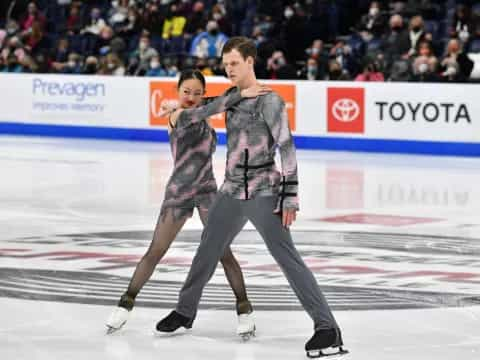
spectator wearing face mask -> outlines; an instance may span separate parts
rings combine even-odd
[[[255,38],[257,37],[256,34],[260,34],[264,38],[262,42],[268,39],[274,38],[278,31],[280,31],[280,24],[275,24],[271,16],[265,15],[267,16],[260,16],[256,15],[254,19],[254,26],[252,29],[252,37]]]
[[[226,35],[220,32],[216,21],[211,20],[207,24],[206,31],[199,34],[194,38],[191,45],[190,54],[191,56],[195,56],[201,58],[216,57],[220,57],[223,46],[228,39]]]
[[[316,74],[317,79],[321,79],[325,78],[328,68],[328,52],[324,49],[324,45],[323,40],[317,39],[312,42],[310,47],[306,49],[307,59],[311,58],[315,60],[317,64],[317,76]]]
[[[344,40],[339,40],[330,50],[330,58],[335,59],[338,64],[349,74],[353,76],[358,73],[361,69],[361,64],[359,63],[358,56],[354,55],[351,47],[347,44],[346,44]]]
[[[9,19],[6,23],[6,24],[5,28],[7,36],[11,37],[16,35],[19,31],[20,30],[20,26],[17,21],[16,21],[13,19]]]
[[[109,26],[105,26],[100,33],[98,37],[94,51],[95,54],[105,55],[109,53],[109,52],[119,54],[123,54],[126,47],[125,41],[121,37],[116,35],[113,29]]]
[[[177,59],[174,57],[165,57],[162,62],[164,70],[165,70],[166,74],[166,76],[170,77],[174,77],[178,75]]]
[[[403,18],[400,14],[395,14],[391,16],[389,23],[389,30],[383,39],[382,44],[382,48],[385,53],[386,57],[387,63],[391,65],[396,61],[407,55],[411,47],[411,45],[408,31],[405,29],[404,24]]]
[[[323,78],[320,73],[319,71],[319,67],[316,59],[314,58],[309,58],[306,63],[302,70],[301,70],[299,78],[301,79],[314,81],[312,80],[322,80]]]
[[[415,56],[417,53],[419,43],[425,40],[427,40],[425,31],[424,26],[424,22],[422,17],[417,15],[413,17],[410,21],[409,30],[409,34],[410,48],[408,52],[409,57]]]
[[[253,29],[252,35],[251,38],[253,39],[257,48],[267,41],[267,39],[264,32],[263,32],[259,26],[255,26]]]
[[[220,3],[218,3],[212,7],[211,14],[211,19],[212,19],[217,22],[219,29],[219,31],[224,33],[227,34],[231,34],[232,27],[228,17],[226,11],[224,4]]]
[[[370,5],[368,13],[361,18],[359,27],[362,32],[366,32],[371,37],[380,37],[384,33],[386,25],[386,21],[384,15],[382,14],[379,1],[372,1]]]
[[[101,16],[101,12],[100,8],[97,7],[93,7],[95,8],[92,8],[90,13],[90,17],[85,27],[82,29],[81,33],[84,34],[89,34],[93,35],[98,36],[103,28],[107,25],[105,21]]]
[[[153,56],[150,62],[148,70],[146,73],[146,76],[155,77],[162,77],[167,76],[167,72],[162,66],[160,61],[160,57],[157,55],[158,56]]]
[[[363,69],[361,73],[356,76],[355,81],[372,82],[383,82],[385,81],[383,73],[379,71],[378,66],[374,60],[368,57],[364,60]]]
[[[62,63],[58,62],[55,62],[51,65],[54,70],[59,73],[68,74],[80,74],[83,72],[82,65],[80,61],[80,56],[76,53],[70,53],[68,56],[67,61]]]
[[[330,60],[329,64],[328,65],[328,70],[327,79],[325,80],[336,81],[346,81],[351,80],[350,76],[346,70],[342,69],[342,67],[340,63],[336,60]]]
[[[130,64],[129,66],[135,75],[144,75],[148,70],[150,62],[153,57],[158,56],[157,50],[150,46],[150,40],[148,36],[144,35],[139,40],[137,49],[131,53],[130,58]]]
[[[81,46],[82,53],[90,54],[94,53],[97,46],[97,42],[100,34],[104,27],[108,26],[105,21],[101,16],[101,10],[97,7],[91,8],[90,17],[85,27],[81,30],[82,38],[82,48]]]
[[[308,22],[307,15],[302,6],[299,5],[295,6],[287,6],[284,13],[285,19],[284,23],[285,35],[285,42],[286,58],[291,64],[304,59],[305,50],[308,46],[310,40],[308,32]]]
[[[467,43],[473,31],[475,25],[472,23],[471,10],[469,7],[463,4],[458,4],[456,8],[451,21],[452,25],[450,29],[450,36],[453,38],[458,38],[463,44]]]
[[[141,30],[140,16],[135,8],[129,8],[126,21],[122,25],[117,27],[116,31],[119,36],[127,42],[132,38],[138,34],[140,34]]]
[[[447,53],[443,60],[442,60],[440,68],[443,81],[452,82],[466,82],[469,78],[474,66],[474,62],[469,58],[467,54],[463,52],[461,42],[457,39],[451,39],[447,46]]]
[[[438,60],[434,57],[430,57],[423,55],[419,55],[414,61],[412,65],[412,69],[413,75],[409,81],[416,82],[436,82],[440,81],[440,77],[437,74]]]
[[[120,76],[124,76],[126,72],[126,70],[124,65],[122,61],[118,56],[117,54],[113,53],[109,53],[104,59],[98,73],[103,75]]]
[[[116,29],[116,26],[123,23],[127,20],[129,4],[129,0],[111,0],[111,7],[108,13],[108,21],[110,25]]]
[[[267,69],[269,73],[269,79],[295,79],[297,78],[295,69],[292,65],[288,64],[284,55],[285,54],[281,51],[278,50],[273,52],[272,56],[267,60]]]

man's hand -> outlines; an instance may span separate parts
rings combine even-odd
[[[266,85],[260,84],[258,83],[248,88],[241,90],[241,96],[245,98],[251,98],[266,94],[272,91],[272,89]]]
[[[164,117],[169,115],[176,110],[179,106],[179,102],[176,100],[166,100],[162,102],[160,106],[160,111],[158,115],[161,117]]]
[[[289,228],[292,223],[296,220],[296,209],[284,209],[282,213],[282,224],[285,228]]]

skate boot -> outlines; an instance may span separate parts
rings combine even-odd
[[[249,300],[237,303],[238,324],[237,329],[237,333],[244,341],[248,341],[253,335],[254,338],[256,329],[253,314],[253,309],[249,301]]]
[[[186,329],[190,329],[194,320],[182,315],[175,311],[172,311],[168,316],[161,320],[157,323],[156,328],[157,332],[166,333],[170,333],[176,331],[178,328],[183,327]]]
[[[107,329],[107,334],[110,334],[121,329],[128,319],[131,311],[134,305],[135,299],[126,293],[121,296],[121,297],[116,308],[112,312],[106,323]]]
[[[339,329],[321,329],[316,331],[310,340],[306,343],[305,348],[308,358],[318,358],[327,356],[342,355],[347,354],[349,351],[342,349],[343,343],[341,333]]]

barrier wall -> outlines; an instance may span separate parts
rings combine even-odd
[[[474,156],[480,155],[480,86],[473,84],[372,83],[344,82],[315,82],[301,81],[267,82],[285,99],[291,127],[298,147],[302,148],[359,151],[370,151]],[[176,99],[176,79],[146,78],[129,78],[21,74],[0,74],[1,103],[0,110],[0,133],[34,135],[161,141],[167,141],[166,120],[158,115],[161,103]],[[224,78],[208,78],[207,95],[220,95],[230,84]],[[221,143],[225,141],[223,114],[213,118],[213,123],[218,130]]]

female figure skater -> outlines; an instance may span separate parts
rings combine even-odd
[[[125,324],[134,305],[135,298],[151,275],[188,218],[192,216],[194,208],[198,210],[201,221],[205,226],[207,219],[208,211],[217,191],[217,187],[212,168],[212,158],[216,145],[216,135],[214,129],[210,127],[207,121],[208,117],[223,112],[246,97],[255,97],[265,94],[271,90],[265,86],[257,84],[242,91],[210,99],[203,99],[206,84],[204,77],[199,70],[184,70],[180,76],[177,87],[179,99],[179,108],[169,113],[169,130],[171,150],[174,160],[174,169],[167,185],[163,203],[151,243],[146,253],[138,264],[126,292],[121,297],[116,308],[112,313],[106,323],[108,333],[118,330]],[[238,319],[237,333],[241,334],[254,331],[252,307],[247,297],[242,271],[229,247],[225,252],[221,260],[227,279],[235,294]]]

